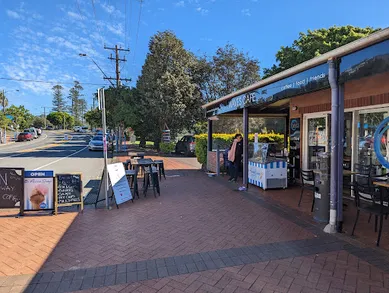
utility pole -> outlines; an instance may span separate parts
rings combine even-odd
[[[45,111],[46,107],[43,107],[44,111],[44,119],[45,123],[44,126],[45,124],[45,129],[47,129],[47,124],[46,113],[46,109]]]
[[[128,61],[125,58],[121,59],[119,55],[120,50],[121,51],[128,52],[131,50],[127,49],[119,48],[116,44],[114,48],[112,48],[104,46],[104,49],[109,50],[113,50],[115,53],[115,58],[111,56],[107,58],[114,61],[115,59],[116,69],[116,78],[109,77],[105,77],[103,78],[110,81],[115,80],[116,80],[116,89],[118,90],[121,86],[120,82],[122,81],[129,82],[131,81],[131,79],[125,78],[120,78],[120,62],[124,62]],[[122,139],[121,126],[119,126],[118,135],[119,141],[118,139],[117,147],[117,151],[121,151]]]
[[[116,80],[116,87],[119,88],[120,86],[120,81],[130,82],[131,80],[132,79],[124,78],[120,78],[120,62],[124,62],[128,61],[124,58],[122,60],[119,55],[119,52],[122,51],[128,52],[131,50],[127,49],[119,48],[116,44],[114,48],[112,48],[104,46],[104,49],[108,50],[112,50],[115,51],[115,58],[111,56],[107,58],[111,60],[115,60],[116,66],[116,78],[110,77],[104,77],[104,79],[109,80]]]

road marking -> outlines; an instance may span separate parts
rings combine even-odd
[[[1,160],[12,157],[18,156],[26,153],[27,152],[31,151],[33,149],[28,149],[24,150],[17,151],[17,153],[15,154],[3,157],[0,158],[0,160]],[[35,142],[30,143],[28,146],[29,146],[36,143],[41,142],[47,138],[48,138],[48,135],[44,134],[45,136],[45,137]]]
[[[88,146],[85,146],[85,147],[81,149],[76,152],[65,157],[63,157],[61,158],[51,162],[45,165],[39,167],[33,170],[34,171],[39,170],[53,164],[63,160],[65,159],[73,156],[88,148]]]

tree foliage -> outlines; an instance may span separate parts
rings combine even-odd
[[[52,87],[53,95],[53,100],[52,102],[53,106],[53,110],[56,111],[61,112],[65,110],[66,106],[66,102],[63,96],[63,90],[64,88],[60,85],[56,85]]]
[[[65,122],[65,128],[68,128],[74,126],[74,119],[72,116],[65,112],[52,112],[47,115],[47,120],[55,126],[55,127],[59,128],[63,128]]]
[[[84,115],[84,117],[86,121],[91,127],[92,128],[101,127],[102,125],[102,115],[100,110],[96,109],[94,109],[87,111]]]
[[[199,61],[196,65],[194,75],[195,80],[200,86],[203,96],[204,101],[208,102],[224,96],[254,83],[260,80],[259,70],[260,68],[258,60],[239,50],[231,44],[227,44],[226,46],[218,48],[215,55],[211,58],[204,56],[199,58]]]
[[[70,107],[70,112],[76,121],[80,121],[82,116],[81,104],[82,105],[84,105],[84,102],[80,102],[80,97],[82,96],[81,92],[83,91],[83,88],[79,81],[74,81],[74,86],[69,90],[69,94],[68,98],[69,98],[71,104]]]
[[[32,124],[34,127],[41,128],[45,126],[45,120],[44,118],[39,116],[35,116],[33,120]]]
[[[4,107],[8,107],[8,100],[3,92],[4,91],[0,91],[0,106],[3,107],[3,100],[4,102]]]
[[[268,77],[275,74],[283,71],[313,58],[356,40],[367,36],[377,31],[379,29],[374,29],[370,27],[362,28],[349,25],[340,27],[334,26],[327,29],[308,30],[307,33],[300,33],[298,39],[293,42],[291,46],[282,46],[276,54],[276,59],[278,63],[269,68],[264,69],[264,77]]]
[[[16,125],[18,125],[20,129],[30,127],[32,124],[34,117],[24,106],[17,106],[13,105],[6,109],[6,114],[12,115],[14,117],[14,121]]]
[[[173,32],[170,31],[159,32],[152,37],[149,43],[149,52],[137,83],[137,93],[139,97],[137,104],[141,121],[142,129],[138,129],[143,133],[136,132],[140,135],[144,137],[148,134],[158,144],[161,138],[162,131],[167,125],[173,135],[185,128],[189,128],[198,120],[201,115],[200,107],[202,103],[200,90],[193,78],[192,73],[196,65],[197,61],[193,54],[184,49],[182,41],[177,38]]]

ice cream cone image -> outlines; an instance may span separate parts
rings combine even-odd
[[[37,210],[41,209],[40,208],[41,203],[44,202],[46,194],[47,194],[48,190],[47,186],[40,184],[39,184],[35,186],[32,192],[30,197],[30,201],[32,205],[32,209]]]

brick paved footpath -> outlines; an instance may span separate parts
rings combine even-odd
[[[83,214],[67,213],[56,216],[25,217],[21,219],[0,216],[0,292],[163,292],[389,292],[389,262],[385,252],[348,243],[343,239],[322,233],[320,228],[313,226],[290,211],[286,211],[260,198],[258,188],[247,192],[239,192],[235,190],[237,186],[216,178],[209,178],[200,171],[189,170],[170,170],[169,174],[174,175],[162,181],[162,195],[155,199],[150,191],[148,196],[109,211],[102,209],[87,209]],[[180,163],[176,167],[192,169]]]

